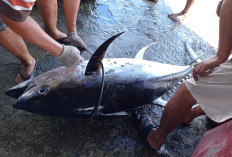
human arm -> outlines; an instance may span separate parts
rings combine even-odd
[[[32,43],[39,47],[44,49],[50,52],[55,56],[61,56],[63,57],[58,57],[65,66],[70,66],[75,64],[79,64],[83,59],[80,55],[80,54],[79,50],[72,46],[69,47],[71,48],[65,48],[65,46],[60,44],[53,39],[46,33],[41,28],[36,21],[29,16],[30,10],[32,7],[34,3],[31,4],[29,8],[21,7],[23,10],[28,9],[28,10],[25,15],[24,11],[14,9],[14,5],[10,3],[5,3],[1,1],[0,2],[1,3],[0,10],[0,16],[9,28],[22,37]],[[23,7],[25,5],[30,2],[21,1]],[[21,15],[17,17],[15,16],[11,16],[12,11],[15,15],[20,15],[18,14],[22,13]],[[11,7],[7,6],[10,5]]]
[[[59,56],[61,53],[63,49],[63,46],[50,37],[47,33],[45,33],[35,20],[28,16],[25,21],[21,22],[16,22],[3,15],[1,15],[1,16],[3,20],[9,28],[19,35],[23,38],[41,48],[50,52],[55,56]]]
[[[219,28],[219,35],[218,50],[216,54],[208,59],[194,65],[193,73],[193,77],[196,82],[198,80],[198,76],[206,76],[210,74],[210,69],[211,69],[225,62],[228,58],[230,54],[232,47],[232,0],[224,0],[220,13]]]

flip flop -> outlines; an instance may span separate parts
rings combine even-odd
[[[66,41],[64,41],[68,38],[66,37],[62,37],[64,38],[56,39],[56,40],[58,43],[66,45],[71,45],[73,43]]]
[[[141,135],[143,140],[149,148],[156,151],[157,150],[153,149],[147,140],[147,137],[150,131],[154,128],[156,128],[154,124],[152,123],[148,125],[147,125],[150,120],[151,122],[151,118],[147,115],[143,109],[138,109],[136,114],[136,110],[135,112],[132,112],[132,115],[136,121],[137,126],[138,130],[139,131]]]
[[[36,60],[35,66],[32,73],[31,73],[26,77],[25,78],[20,70],[19,74],[20,76],[23,81],[25,81],[34,77],[35,71],[37,67],[37,62]]]

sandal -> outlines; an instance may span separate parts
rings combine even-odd
[[[37,68],[37,61],[36,61],[34,69],[32,72],[33,73],[31,73],[26,77],[25,78],[20,70],[19,74],[20,76],[23,81],[29,80],[30,79],[34,77],[36,68]]]
[[[143,140],[146,144],[147,146],[153,150],[154,150],[151,146],[147,140],[147,137],[150,131],[154,128],[156,128],[154,124],[153,123],[149,124],[147,123],[152,120],[151,119],[148,115],[146,115],[145,111],[143,109],[139,109],[136,111],[132,112],[132,115],[133,117],[136,121],[137,127],[141,135]]]
[[[64,41],[68,38],[66,37],[62,37],[64,38],[56,39],[56,40],[58,43],[66,45],[71,45],[72,43],[68,41]]]

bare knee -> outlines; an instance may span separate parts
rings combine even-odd
[[[183,108],[187,111],[184,112],[190,112],[193,105],[197,103],[196,102],[187,88],[186,84],[184,81],[179,87],[175,94],[173,96],[169,101],[166,106],[167,108],[174,107],[174,108],[179,107]]]
[[[183,82],[179,87],[178,91],[177,91],[180,98],[181,96],[182,101],[186,101],[185,102],[190,104],[193,105],[197,103],[195,99],[192,95],[188,89],[186,85],[186,82]]]
[[[181,89],[183,93],[189,92],[186,86],[186,83],[184,82],[182,82],[179,87],[180,91]]]

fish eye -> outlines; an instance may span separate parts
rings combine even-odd
[[[49,91],[49,89],[47,85],[42,86],[38,91],[38,94],[41,95],[46,95]]]

